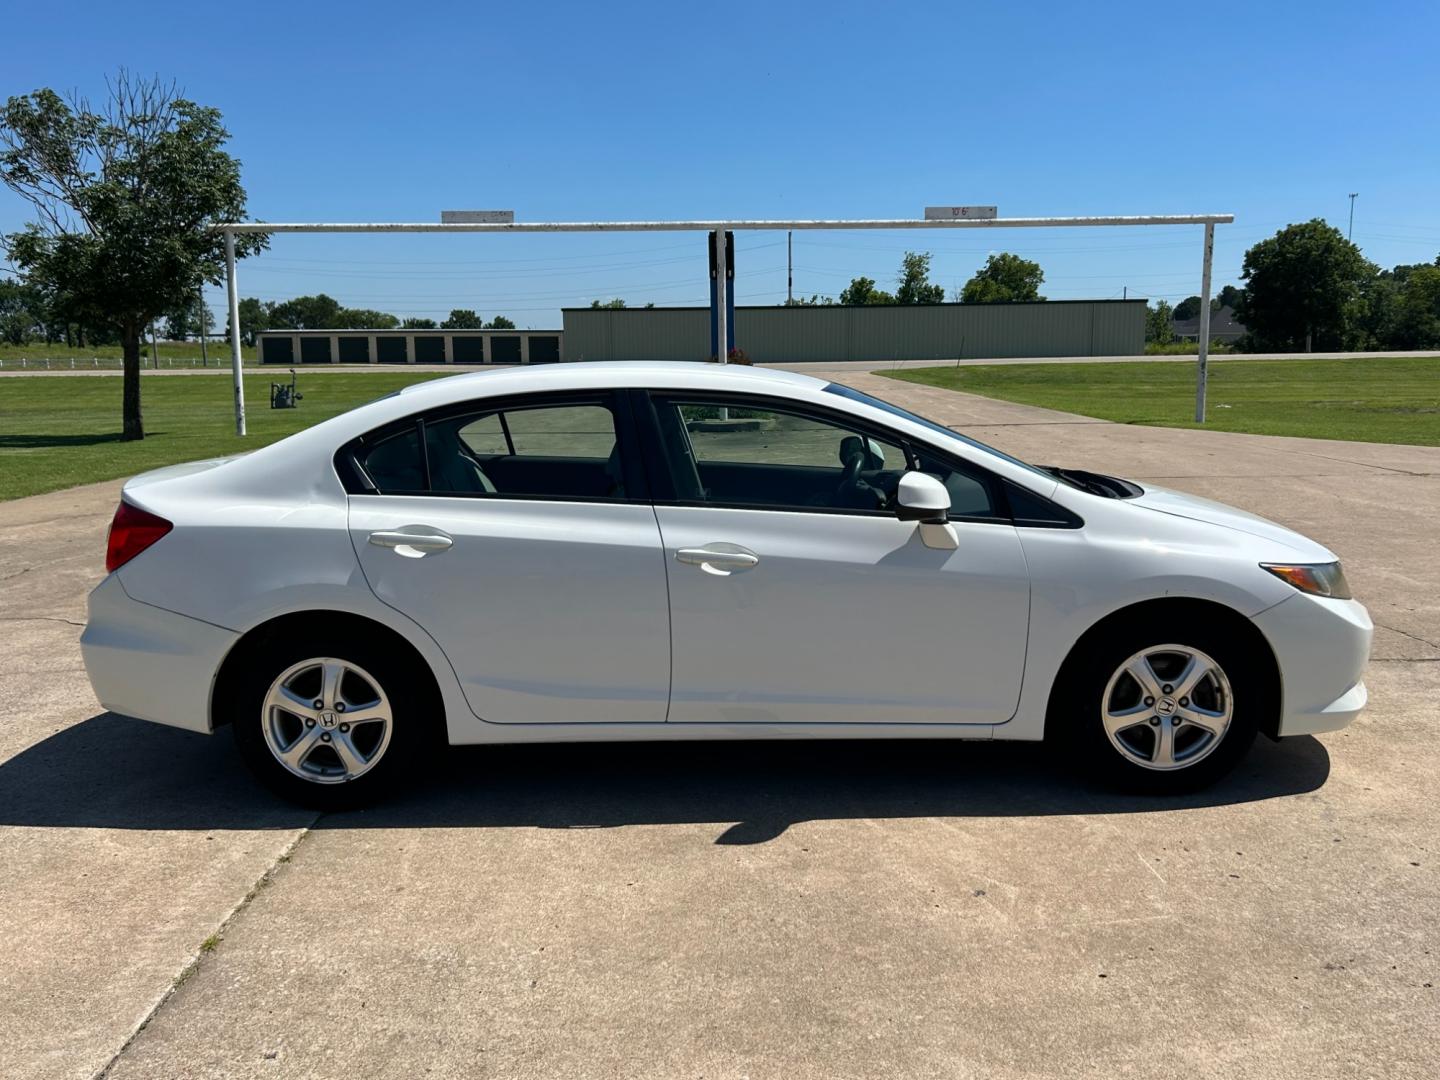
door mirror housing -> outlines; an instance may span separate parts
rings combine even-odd
[[[951,502],[948,489],[938,478],[925,473],[911,470],[904,473],[899,480],[895,511],[899,520],[938,525],[947,524]]]

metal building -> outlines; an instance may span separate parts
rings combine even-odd
[[[555,330],[362,330],[320,329],[312,330],[269,330],[256,334],[262,364],[331,363],[519,364],[558,362],[561,358],[563,332]]]
[[[1143,353],[1146,303],[1142,300],[1104,300],[977,304],[737,307],[734,343],[754,362],[858,361],[873,362],[924,359],[1131,355]],[[697,308],[614,309],[564,308],[563,360],[704,360],[709,354],[709,309]]]

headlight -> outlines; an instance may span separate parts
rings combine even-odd
[[[1323,564],[1277,564],[1261,563],[1261,567],[1301,591],[1309,594],[1336,599],[1351,599],[1352,595],[1341,564],[1337,561]]]

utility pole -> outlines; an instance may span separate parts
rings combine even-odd
[[[207,336],[209,311],[204,299],[204,284],[202,280],[199,286],[199,308],[200,338],[202,354],[202,367],[208,367]]]
[[[787,231],[787,304],[793,303],[793,252],[792,245],[793,231]]]
[[[1348,197],[1350,201],[1349,216],[1349,227],[1347,231],[1347,241],[1353,237],[1353,224],[1355,200],[1359,193],[1349,193]]]

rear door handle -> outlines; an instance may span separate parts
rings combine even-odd
[[[759,557],[752,552],[734,545],[727,545],[723,548],[716,547],[688,548],[677,549],[675,559],[682,564],[698,566],[702,571],[719,576],[727,576],[732,573],[752,568],[759,564]]]
[[[403,557],[420,558],[428,554],[444,552],[453,546],[453,539],[443,531],[426,526],[405,526],[398,530],[390,531],[379,531],[369,534],[368,540],[371,545],[390,548]]]

